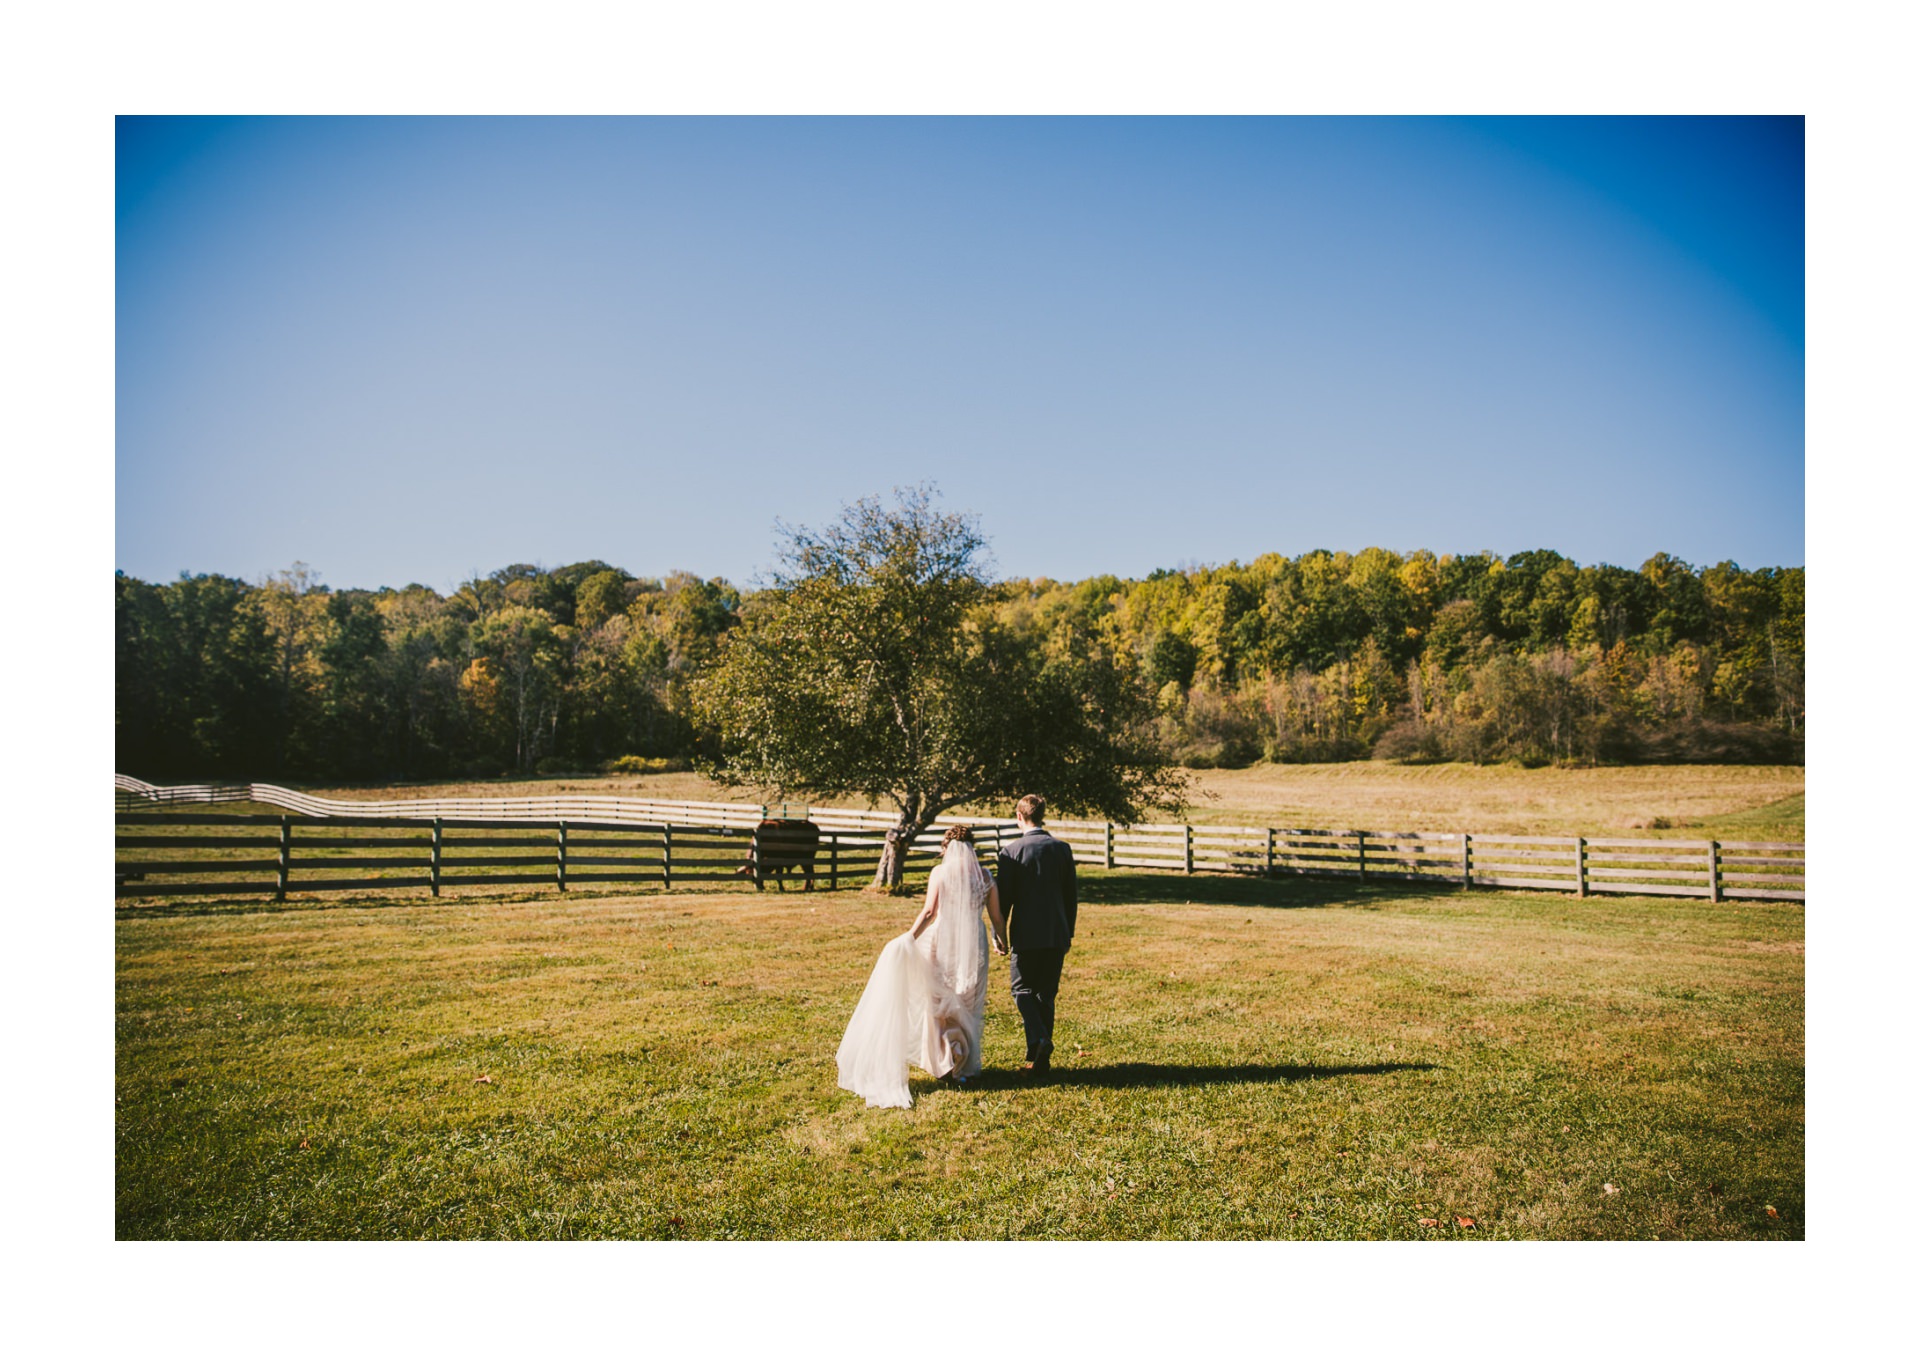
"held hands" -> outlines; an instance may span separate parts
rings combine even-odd
[[[992,942],[993,948],[996,953],[1003,956],[1008,955],[1008,946],[1006,938],[1003,933],[996,931],[993,935]]]

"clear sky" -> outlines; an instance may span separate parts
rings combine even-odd
[[[118,119],[116,566],[153,581],[188,571],[257,577],[303,559],[334,587],[455,583],[475,570],[600,558],[644,575],[684,569],[746,583],[772,558],[775,519],[817,526],[853,498],[932,479],[950,508],[978,514],[1001,574],[1069,579],[1312,549],[1554,550],[1631,567],[1661,549],[1698,564],[1803,565],[1805,554],[1804,128],[1799,118]]]

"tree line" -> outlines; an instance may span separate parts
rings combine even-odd
[[[1576,563],[1550,550],[1453,556],[1372,548],[1155,571],[1145,579],[996,581],[968,597],[973,623],[991,631],[1010,673],[1095,674],[1130,688],[1165,754],[1190,767],[1366,758],[1529,762],[1799,761],[1804,737],[1804,568],[1693,567],[1662,552],[1636,569]],[[718,723],[699,692],[737,633],[745,638],[784,594],[777,584],[755,591],[685,573],[646,578],[596,559],[551,569],[519,563],[466,581],[447,596],[427,587],[331,590],[301,564],[255,583],[209,574],[154,584],[116,573],[116,754],[120,770],[153,780],[223,777],[325,781],[417,780],[516,773],[660,768],[719,755]]]

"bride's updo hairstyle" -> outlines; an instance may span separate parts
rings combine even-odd
[[[947,828],[942,840],[942,849],[952,842],[959,841],[971,845],[974,840],[972,829],[968,826],[963,824],[956,824]]]

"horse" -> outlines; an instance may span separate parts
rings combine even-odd
[[[807,892],[814,889],[815,859],[819,847],[820,833],[818,825],[806,819],[765,819],[756,826],[747,861],[736,870],[735,876],[752,878],[757,889],[764,889],[763,881],[771,875],[784,893],[786,876],[797,866],[805,872]]]

